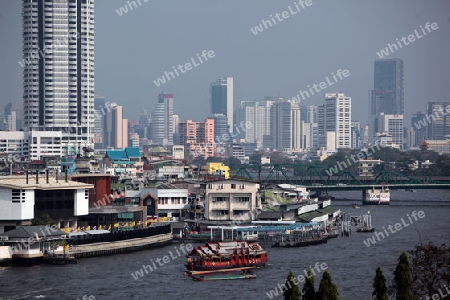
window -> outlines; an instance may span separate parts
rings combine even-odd
[[[236,184],[231,184],[231,189],[236,189]]]
[[[235,197],[236,201],[241,202],[249,202],[250,200],[250,198],[248,197],[236,197],[236,199]]]
[[[208,184],[208,189],[212,189],[213,188],[213,184]]]

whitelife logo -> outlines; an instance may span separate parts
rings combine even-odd
[[[197,52],[197,58],[199,62],[200,63],[196,63],[195,59],[191,58],[192,65],[189,61],[183,65],[178,64],[178,67],[173,66],[173,69],[177,77],[181,75],[178,72],[178,70],[183,74],[192,69],[192,66],[196,67],[202,64],[207,61],[209,57],[211,59],[215,57],[215,54],[213,50],[203,50],[202,54],[200,56]],[[174,73],[170,71],[168,72],[166,71],[162,77],[160,77],[153,81],[156,86],[158,87],[161,85],[166,83],[166,78],[168,82],[172,79],[176,79]],[[204,62],[202,59],[203,56]],[[185,69],[182,68],[184,67]]]
[[[280,14],[281,13],[276,13],[274,18],[271,14],[269,20],[265,20],[263,19],[260,24],[250,29],[253,34],[256,35],[263,32],[264,30],[269,28],[277,24],[277,22],[275,18],[280,22],[298,13],[303,10],[312,5],[312,0],[307,0],[305,1],[301,0],[297,2],[294,2],[295,9],[294,9],[290,6],[288,6],[288,11],[284,11]]]
[[[380,59],[381,59],[388,56],[394,52],[399,50],[398,46],[399,47],[402,48],[402,42],[404,46],[405,46],[417,40],[427,35],[427,32],[431,34],[431,30],[436,30],[439,28],[437,23],[435,22],[431,23],[427,22],[424,29],[421,24],[420,26],[421,30],[423,34],[424,35],[420,35],[420,33],[416,30],[414,30],[414,34],[410,34],[407,38],[403,36],[400,40],[396,37],[397,44],[393,43],[393,44],[388,43],[387,47],[383,49],[376,53]]]

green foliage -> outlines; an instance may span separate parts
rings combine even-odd
[[[371,296],[375,296],[377,300],[388,300],[387,293],[386,279],[385,278],[380,267],[379,266],[376,270],[376,274],[374,279],[373,282],[373,286],[374,290]]]
[[[50,226],[52,225],[56,225],[56,221],[51,218],[48,214],[43,214],[38,218],[36,218],[32,220],[32,225],[46,225]]]
[[[402,252],[398,259],[398,263],[394,272],[394,277],[396,293],[396,300],[413,300],[411,289],[412,285],[412,274],[407,255],[405,252]]]
[[[327,269],[323,274],[320,283],[319,288],[316,294],[317,296],[317,300],[337,300],[339,299],[339,295],[338,286],[332,282],[331,275],[328,271]]]
[[[299,300],[301,296],[300,290],[299,289],[298,285],[293,282],[297,282],[295,277],[291,270],[288,274],[287,276],[285,284],[287,288],[283,293],[284,299],[287,300]]]
[[[307,276],[305,279],[305,283],[302,290],[302,300],[316,300],[316,295],[314,283],[315,279],[311,271],[311,269],[308,269]]]
[[[412,290],[415,296],[421,297],[425,293],[429,296],[439,293],[439,289],[450,283],[450,248],[445,245],[437,246],[430,242],[427,246],[416,246],[415,250],[409,252],[412,257],[412,261],[411,268],[413,276],[413,286]]]

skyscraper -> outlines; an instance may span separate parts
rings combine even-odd
[[[379,123],[378,127],[379,129],[378,133],[384,133],[392,137],[392,146],[399,149],[403,149],[403,145],[404,141],[403,137],[404,135],[403,120],[403,115],[394,115],[381,113],[378,119]]]
[[[77,148],[81,145],[92,145],[94,82],[94,0],[60,0],[56,1],[34,0],[22,0],[23,29],[23,59],[20,63],[23,67],[23,82],[24,124],[25,130],[40,131],[62,131],[62,143]]]
[[[278,151],[293,150],[297,150],[301,148],[301,112],[297,102],[283,99],[279,99],[270,107],[270,135],[264,135],[263,144],[265,148],[277,149]]]
[[[155,109],[152,114],[151,133],[151,138],[155,144],[166,145],[173,145],[173,101],[174,95],[161,93],[158,97],[158,102]]]
[[[109,105],[110,109],[103,110],[105,113],[103,117],[103,148],[123,148],[128,147],[128,120],[123,118],[123,107],[116,104],[116,103],[112,103]]]
[[[370,113],[369,117],[371,130],[371,136],[380,131],[377,127],[380,113],[395,115],[402,115],[404,112],[404,93],[403,60],[397,58],[395,59],[386,59],[376,60],[374,64],[374,90],[370,91],[369,96],[369,103]]]
[[[225,78],[220,78],[215,82],[211,84],[211,114],[222,114],[227,116],[229,129],[232,130],[233,126],[233,114],[234,96],[233,77],[223,77]]]
[[[430,123],[427,127],[427,140],[444,140],[450,136],[450,102],[428,102],[427,107],[427,116],[426,120]]]
[[[274,101],[268,100],[266,101],[241,101],[240,105],[236,111],[236,122],[235,127],[239,127],[242,122],[251,124],[251,128],[247,128],[246,130],[240,130],[239,138],[245,139],[246,142],[257,143],[262,143],[263,137],[265,135],[270,135],[270,107],[273,105]]]
[[[325,93],[325,104],[319,107],[318,113],[319,117],[318,119],[319,135],[319,147],[327,147],[328,149],[351,148],[351,98],[342,93]]]

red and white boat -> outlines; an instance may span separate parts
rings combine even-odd
[[[210,242],[203,246],[199,246],[191,251],[187,256],[187,269],[191,271],[204,270],[214,270],[245,267],[261,267],[265,265],[268,258],[267,251],[260,246],[258,242],[239,241],[233,241],[229,242]]]

